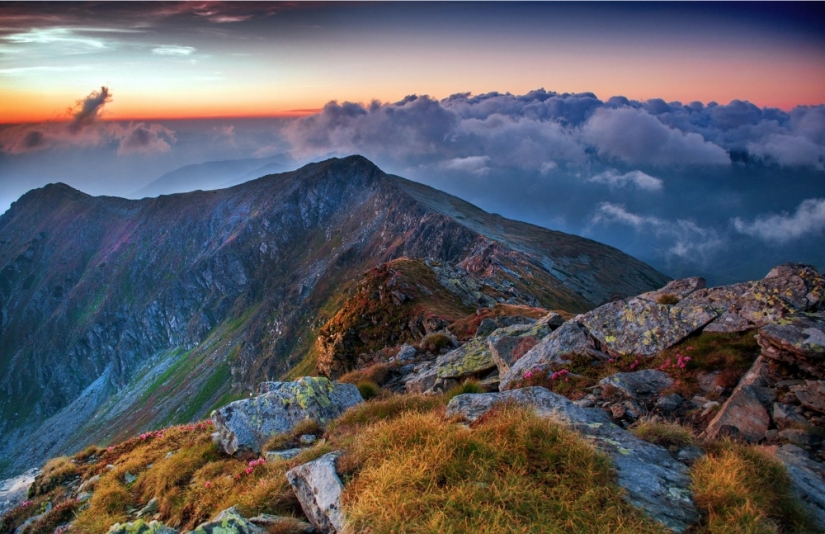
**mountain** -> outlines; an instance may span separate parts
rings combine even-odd
[[[292,172],[268,176],[227,189],[171,195],[139,200],[90,196],[63,184],[51,184],[23,195],[0,219],[0,445],[5,471],[17,471],[46,457],[118,439],[145,429],[202,418],[215,407],[246,395],[259,381],[314,371],[318,332],[356,290],[359,277],[369,269],[401,257],[433,260],[474,281],[479,288],[499,288],[495,301],[582,312],[613,299],[661,287],[668,278],[643,263],[615,249],[590,240],[491,215],[459,199],[420,184],[387,174],[359,155],[312,164]]]
[[[266,175],[289,170],[288,166],[282,163],[286,156],[275,156],[266,158],[214,161],[187,165],[165,174],[129,196],[135,198],[154,197],[165,194],[171,194],[191,191],[196,189],[205,190],[224,188],[239,184]]]

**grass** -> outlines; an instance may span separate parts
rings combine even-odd
[[[457,395],[466,394],[477,394],[486,392],[480,381],[473,379],[469,379],[464,381],[464,382],[453,387],[445,393],[445,398],[447,402]]]
[[[678,296],[671,294],[667,293],[660,295],[657,299],[657,303],[665,305],[673,305],[677,304],[680,300]]]
[[[380,386],[386,383],[391,378],[390,367],[388,364],[378,363],[366,368],[353,370],[341,376],[338,381],[346,383],[350,383],[356,385],[363,382],[372,382]]]
[[[352,477],[343,494],[343,505],[351,529],[356,532],[390,533],[471,532],[485,533],[550,532],[652,533],[665,531],[623,500],[621,491],[614,481],[610,462],[574,433],[519,407],[505,406],[470,429],[460,425],[447,423],[437,412],[408,412],[396,418],[378,423],[360,433],[339,465]]]
[[[362,381],[357,384],[357,387],[361,396],[365,400],[369,400],[379,396],[380,392],[380,386],[374,382],[370,381]]]
[[[632,433],[641,439],[659,445],[668,449],[673,452],[687,445],[695,444],[695,440],[690,430],[677,423],[653,420],[644,416],[629,428]]]
[[[29,498],[44,495],[70,479],[80,476],[81,472],[75,463],[68,457],[58,457],[50,460],[45,464],[41,472],[36,478],[29,490]]]
[[[691,471],[696,503],[704,513],[703,522],[696,532],[711,534],[754,534],[786,532],[816,532],[815,526],[790,491],[790,481],[781,463],[755,447],[722,440],[710,444],[707,455],[695,463]]]

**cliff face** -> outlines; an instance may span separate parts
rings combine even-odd
[[[663,286],[667,277],[615,249],[587,240],[490,215],[458,199],[419,184],[388,175],[363,158],[356,156],[309,165],[293,172],[266,177],[225,190],[188,193],[134,201],[107,197],[92,197],[59,183],[26,193],[0,219],[0,453],[8,459],[1,469],[13,472],[44,457],[123,436],[145,428],[203,417],[214,407],[240,396],[259,381],[311,368],[315,340],[320,329],[354,290],[357,277],[366,270],[399,257],[432,259],[504,288],[519,302],[574,311],[587,310],[615,296],[626,296]]]

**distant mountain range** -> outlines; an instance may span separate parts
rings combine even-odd
[[[16,471],[51,456],[124,437],[145,429],[202,418],[215,407],[245,395],[261,380],[314,372],[318,332],[356,290],[363,272],[401,257],[435,261],[486,291],[486,300],[583,312],[609,300],[661,287],[669,278],[611,246],[489,214],[466,202],[421,184],[386,174],[362,156],[313,163],[293,172],[271,175],[223,190],[184,193],[139,200],[90,196],[63,184],[52,184],[25,194],[0,218],[0,452],[3,472]],[[258,166],[255,170],[278,164],[272,160]]]

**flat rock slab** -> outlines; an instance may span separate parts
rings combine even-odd
[[[632,298],[625,301],[616,301],[602,306],[579,317],[579,322],[589,330],[589,334],[600,342],[605,351],[615,356],[632,355],[653,356],[677,343],[692,333],[700,329],[718,316],[719,312],[704,304],[693,304],[683,305],[684,301],[674,306],[660,304],[639,298]]]
[[[581,408],[562,396],[540,387],[530,387],[497,393],[458,395],[451,400],[447,408],[447,417],[460,416],[469,421],[475,421],[495,405],[502,402],[513,402],[533,407],[539,416],[551,418],[574,429],[592,442],[595,447],[609,456],[618,472],[618,484],[626,489],[628,501],[643,510],[651,517],[676,532],[683,532],[698,521],[699,517],[690,489],[691,482],[686,465],[671,458],[666,449],[642,440],[613,424],[603,410]]]
[[[734,391],[704,431],[703,436],[713,439],[722,436],[729,436],[735,438],[740,438],[750,443],[756,443],[764,439],[770,423],[770,418],[754,386],[745,386],[739,385]]]
[[[825,475],[825,465],[811,460],[803,450],[793,445],[788,444],[781,447],[774,447],[768,448],[785,466],[792,483],[794,493],[803,503],[809,511],[821,530],[825,533]]]
[[[759,331],[757,339],[765,355],[774,359],[797,365],[802,369],[817,376],[825,377],[825,314],[821,313],[814,314],[795,314],[778,320],[774,323],[763,326]]]
[[[733,333],[746,331],[755,328],[755,325],[739,314],[728,310],[707,325],[702,332],[714,333]]]
[[[227,454],[246,453],[258,454],[265,443],[272,436],[289,432],[300,422],[309,419],[323,425],[338,417],[348,408],[362,402],[362,398],[356,386],[343,383],[332,383],[328,379],[319,377],[304,377],[293,382],[268,383],[269,392],[250,399],[239,400],[212,412],[211,417],[217,431],[219,443]]]
[[[343,530],[345,523],[345,518],[340,501],[343,485],[336,471],[335,463],[340,453],[334,452],[325,455],[313,461],[297,466],[286,473],[287,478],[307,517],[313,525],[322,532],[334,534]]]
[[[569,320],[542,340],[522,357],[513,363],[508,371],[502,374],[499,389],[503,391],[515,387],[518,381],[522,379],[527,371],[535,369],[546,370],[550,365],[564,362],[567,355],[574,354],[586,354],[595,350],[593,341],[575,320]]]
[[[266,534],[265,530],[244,517],[233,507],[223,511],[211,521],[203,523],[188,534]]]
[[[666,286],[658,290],[647,292],[637,296],[640,298],[654,302],[658,302],[663,296],[670,296],[678,298],[680,300],[686,297],[697,290],[706,288],[706,280],[701,277],[691,277],[689,278],[679,279],[670,281]]]
[[[662,371],[650,369],[633,372],[627,372],[617,373],[608,377],[603,378],[599,383],[604,386],[611,386],[622,392],[625,396],[637,399],[657,395],[674,384],[674,380]]]
[[[825,414],[825,380],[814,381],[808,380],[803,384],[791,387],[790,389],[803,406],[812,410]]]
[[[476,337],[455,350],[441,356],[436,360],[437,374],[438,378],[445,379],[451,378],[458,380],[467,377],[491,371],[497,368],[487,337]],[[550,328],[546,322],[536,321],[530,323],[513,325],[497,329],[491,333],[489,337],[520,337],[531,336],[537,338],[546,337],[550,332]]]

